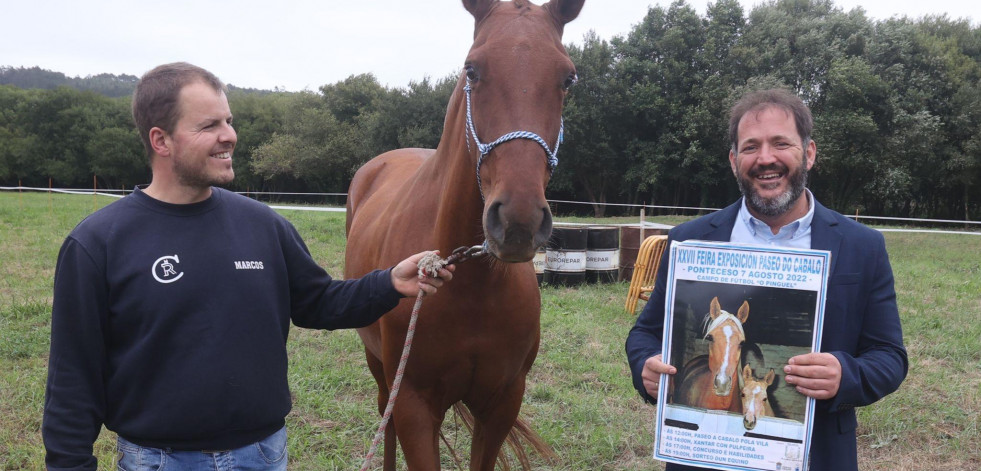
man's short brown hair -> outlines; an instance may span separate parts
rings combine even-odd
[[[776,107],[784,110],[793,116],[802,145],[806,147],[811,138],[813,127],[813,119],[809,109],[798,96],[787,90],[778,88],[776,89],[760,90],[748,93],[738,100],[731,110],[729,122],[729,137],[733,152],[738,154],[738,126],[743,116],[747,113],[755,111],[762,111],[770,107]]]
[[[161,65],[144,74],[135,89],[132,102],[132,114],[148,157],[152,157],[153,153],[149,138],[149,132],[154,127],[158,127],[168,133],[172,133],[180,117],[179,96],[182,89],[186,86],[197,81],[205,82],[217,91],[227,92],[227,87],[214,74],[200,67],[184,62]]]

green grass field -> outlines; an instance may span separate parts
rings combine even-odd
[[[876,404],[860,409],[859,451],[862,470],[981,470],[981,237],[964,235],[886,233],[910,361],[910,374],[900,390]],[[529,377],[522,413],[560,456],[558,463],[535,462],[535,470],[655,470],[663,467],[652,459],[654,408],[643,404],[632,388],[623,352],[623,341],[634,320],[622,307],[628,285],[623,284],[543,289],[542,342],[539,357]],[[49,338],[52,277],[58,250],[67,233],[88,213],[113,201],[110,197],[0,193],[0,470],[43,469],[43,447],[40,433]],[[289,343],[294,409],[288,418],[290,470],[347,470],[359,468],[379,421],[375,408],[375,385],[365,365],[360,341],[354,331],[324,332],[293,328]],[[281,211],[299,230],[317,260],[333,275],[342,273],[344,238],[343,214],[296,211]],[[464,461],[469,445],[468,432],[449,414],[443,432]],[[104,430],[95,446],[101,469],[113,469],[114,435]],[[444,451],[443,468],[454,469],[453,459]],[[674,225],[681,218],[651,218]]]

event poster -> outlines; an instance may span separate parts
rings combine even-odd
[[[654,457],[662,461],[732,470],[806,471],[815,402],[785,382],[783,368],[792,356],[819,351],[831,253],[823,251],[700,241],[674,242],[670,247],[665,313],[663,360],[677,368],[677,375],[664,375],[659,385]]]

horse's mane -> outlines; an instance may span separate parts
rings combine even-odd
[[[703,320],[702,327],[702,338],[706,337],[709,333],[728,319],[732,319],[735,323],[740,333],[745,339],[745,333],[743,329],[742,322],[734,315],[724,310],[720,310],[720,315],[714,319],[712,319],[711,315],[707,314]]]

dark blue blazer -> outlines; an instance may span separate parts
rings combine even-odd
[[[833,399],[816,401],[810,454],[811,470],[857,471],[856,418],[855,407],[871,404],[897,389],[907,374],[908,363],[896,301],[893,275],[882,234],[843,216],[814,201],[815,211],[811,231],[811,248],[831,251],[830,275],[827,291],[821,350],[835,355],[842,367],[842,377],[838,393]],[[626,350],[635,388],[647,402],[654,403],[656,399],[644,391],[641,374],[645,360],[661,352],[669,251],[665,250],[652,295],[627,337]],[[694,239],[729,242],[742,200],[724,209],[678,226],[669,231],[669,241]],[[668,464],[667,470],[700,469]]]

